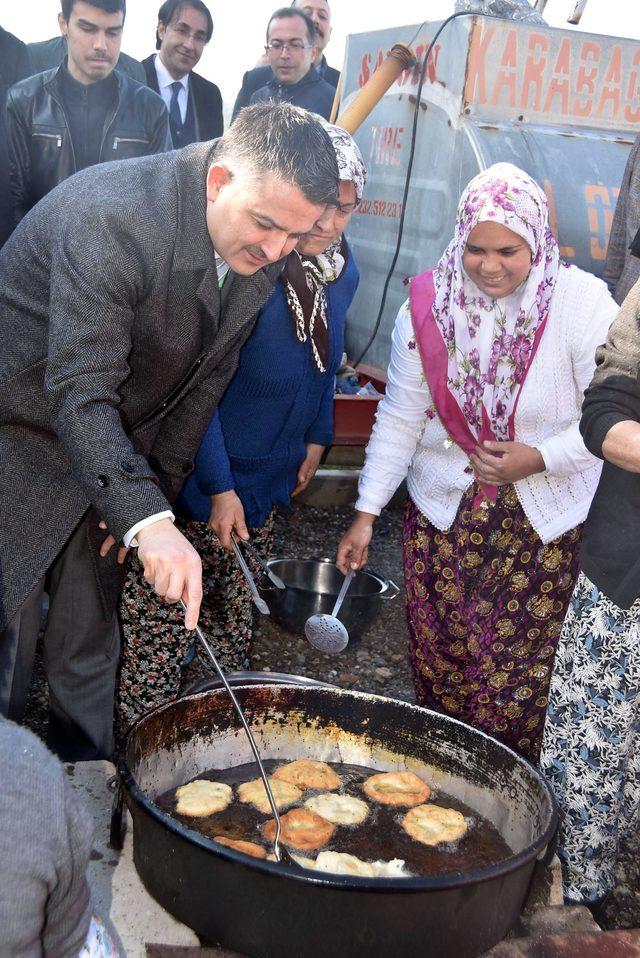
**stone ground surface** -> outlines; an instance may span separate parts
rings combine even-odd
[[[337,657],[329,657],[316,652],[303,637],[286,633],[266,616],[257,620],[251,668],[255,670],[266,670],[293,673],[319,679],[341,686],[413,701],[413,686],[406,654],[406,627],[403,602],[401,594],[396,600],[384,603],[379,618],[365,635]],[[275,555],[299,557],[334,557],[338,541],[350,522],[351,507],[343,506],[322,510],[308,505],[278,519]],[[601,920],[603,927],[610,929],[640,928],[640,835],[623,848],[615,892],[603,910]],[[390,509],[379,520],[370,553],[369,569],[402,585],[401,534],[402,510]],[[40,672],[34,684],[28,710],[28,724],[41,734],[46,721],[42,677]],[[194,678],[203,673],[205,666],[198,664],[190,669]]]

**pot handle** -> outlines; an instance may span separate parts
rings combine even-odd
[[[397,597],[401,590],[391,579],[386,580],[385,589],[379,594],[379,598],[386,600],[391,600]],[[390,588],[394,590],[391,594],[387,594],[387,592]]]

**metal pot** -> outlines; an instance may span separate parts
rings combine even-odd
[[[310,558],[306,559],[284,558],[269,560],[268,565],[285,582],[286,590],[277,589],[266,577],[260,582],[260,592],[266,600],[273,618],[288,631],[299,635],[303,633],[306,620],[315,613],[331,613],[344,578],[343,574],[331,559]],[[401,590],[390,580],[385,579],[368,570],[356,573],[338,616],[349,632],[350,640],[356,640],[365,632],[379,614],[381,601],[395,598]]]
[[[226,692],[206,692],[171,702],[144,717],[132,730],[118,769],[134,822],[134,863],[147,889],[171,914],[194,929],[203,940],[258,958],[310,958],[332,954],[347,958],[475,958],[505,936],[520,914],[537,860],[542,857],[556,829],[557,811],[550,789],[536,769],[504,745],[458,721],[403,702],[340,689],[275,685],[239,687],[235,690],[265,759],[308,757],[362,765],[382,770],[412,769],[493,822],[514,854],[494,865],[471,872],[432,877],[366,879],[302,871],[242,855],[199,834],[158,808],[153,798],[212,768],[228,768],[251,761],[250,749]]]

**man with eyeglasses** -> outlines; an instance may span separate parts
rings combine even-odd
[[[328,65],[324,52],[331,35],[331,10],[327,0],[292,0],[291,7],[300,10],[305,13],[312,19],[315,30],[315,54],[314,65],[323,80],[336,90],[340,76],[340,71]],[[258,65],[244,74],[241,88],[236,99],[232,115],[232,120],[236,118],[237,113],[250,102],[252,94],[266,84],[272,77],[271,67],[267,65]],[[263,57],[261,63],[267,58]]]
[[[210,11],[201,0],[165,0],[159,10],[156,37],[157,52],[143,61],[148,86],[161,94],[169,111],[171,133],[174,147],[179,148],[194,142],[200,142],[220,137],[223,132],[222,98],[219,88],[193,71],[212,35],[213,23]]]
[[[336,91],[320,75],[313,63],[316,47],[315,27],[310,17],[300,9],[289,7],[282,7],[273,14],[268,24],[266,50],[273,77],[262,87],[252,94],[250,104],[271,100],[279,101],[285,100],[329,119]]]

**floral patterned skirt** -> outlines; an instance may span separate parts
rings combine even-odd
[[[474,482],[465,493],[451,529],[440,532],[408,499],[404,522],[404,562],[409,643],[418,703],[469,723],[503,742],[534,762],[539,756],[554,654],[578,572],[581,525],[544,545],[526,517],[512,485],[501,486],[495,503],[473,512],[473,500],[478,490]]]
[[[614,887],[620,837],[639,833],[640,825],[640,598],[627,610],[618,608],[581,572],[560,639],[552,683],[540,766],[550,781],[563,812],[558,852],[562,862],[566,898],[587,903],[598,900]]]
[[[136,554],[130,560],[120,606],[122,641],[120,668],[116,689],[115,720],[116,736],[121,739],[135,721],[154,708],[176,697],[180,688],[182,664],[193,642],[193,635],[184,629],[184,613],[179,606],[166,603],[157,597],[145,580]],[[176,524],[200,554],[203,568],[203,597],[199,623],[223,669],[231,671],[247,667],[252,637],[253,606],[248,587],[233,555],[224,551],[216,535],[203,522],[188,522],[178,519]],[[273,509],[263,527],[250,529],[251,542],[263,556],[267,557],[272,546],[274,514]],[[261,571],[247,554],[247,563],[257,575]]]

